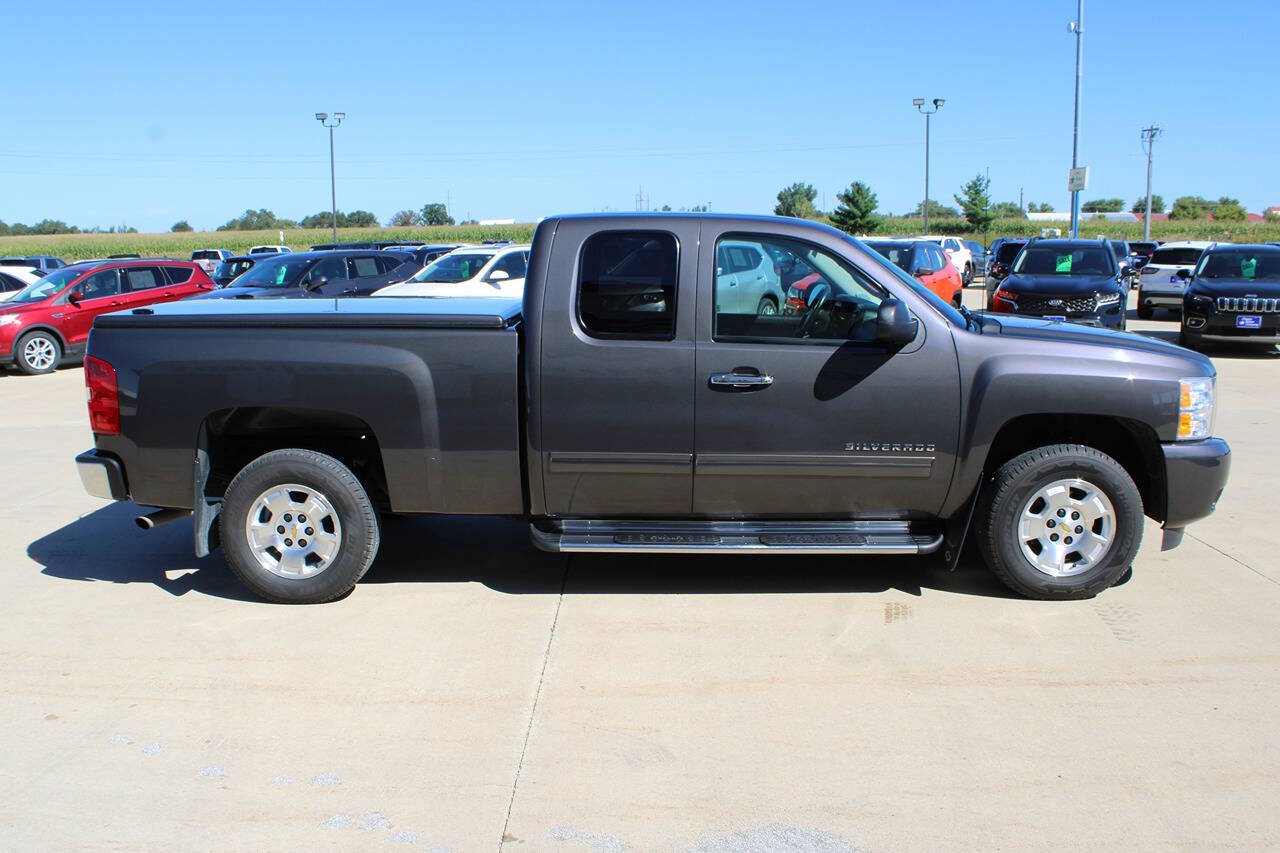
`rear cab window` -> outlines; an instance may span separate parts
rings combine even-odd
[[[675,236],[669,232],[651,231],[604,231],[593,234],[584,241],[580,255],[576,307],[580,327],[591,337],[669,340],[674,338],[676,326],[676,291],[679,249]]]

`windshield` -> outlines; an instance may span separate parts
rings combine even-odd
[[[1100,246],[1045,246],[1032,244],[1021,253],[1016,262],[1013,272],[1017,274],[1043,276],[1111,276],[1114,271],[1114,259],[1108,250]]]
[[[911,245],[885,242],[872,242],[867,245],[902,270],[910,272],[908,268],[912,250]]]
[[[218,279],[229,280],[239,276],[254,265],[254,261],[247,260],[236,260],[223,262],[217,266],[214,273],[214,277]]]
[[[216,250],[199,250],[192,253],[190,260],[194,261],[203,260],[221,260],[221,253]]]
[[[81,275],[85,270],[72,267],[67,267],[51,273],[43,279],[28,286],[5,302],[6,305],[38,302],[53,296]]]
[[[967,327],[967,322],[964,316],[953,307],[942,300],[935,294],[901,269],[877,252],[871,251],[870,256],[901,283],[912,290],[915,294],[926,301],[955,325],[961,327]],[[861,245],[858,241],[848,238],[856,245]]]
[[[316,259],[283,255],[258,261],[234,282],[236,287],[274,287],[285,288],[295,286],[303,275]]]
[[[1196,278],[1209,279],[1234,279],[1280,281],[1280,251],[1271,252],[1245,251],[1217,251],[1205,254],[1196,273]]]
[[[432,282],[455,283],[467,280],[476,276],[487,262],[493,258],[493,253],[459,253],[455,252],[441,257],[430,263],[408,281],[415,282]]]
[[[996,258],[997,263],[1004,264],[1009,264],[1014,260],[1021,249],[1026,245],[1025,242],[1006,242],[1001,244],[997,251]]]
[[[1148,265],[1193,266],[1198,262],[1204,249],[1194,248],[1162,248],[1154,251]]]

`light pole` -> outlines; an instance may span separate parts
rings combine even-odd
[[[929,166],[930,144],[930,121],[931,115],[937,112],[945,103],[945,99],[937,98],[932,100],[933,110],[925,109],[925,98],[915,98],[912,103],[926,117],[925,174],[925,196],[923,205],[924,219],[924,229],[925,235],[929,235]]]
[[[1158,126],[1152,125],[1142,129],[1144,147],[1147,155],[1146,204],[1146,214],[1144,224],[1144,241],[1149,242],[1152,210],[1152,162],[1154,142],[1156,138],[1163,130]]]
[[[345,118],[345,112],[334,112],[331,117],[326,113],[316,113],[315,118],[325,127],[329,128],[331,163],[331,194],[333,237],[335,244],[337,241],[336,194],[336,176],[334,164],[334,136],[333,131]]]
[[[1077,20],[1069,24],[1068,30],[1076,35],[1077,40],[1076,47],[1074,110],[1073,130],[1072,170],[1078,168],[1079,117],[1080,109],[1082,76],[1083,22],[1083,10],[1084,0],[1078,0]],[[1072,190],[1071,238],[1078,238],[1079,212],[1079,190]]]

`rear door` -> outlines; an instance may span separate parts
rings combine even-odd
[[[620,228],[613,230],[589,219],[560,220],[547,263],[545,288],[524,304],[539,315],[528,318],[538,342],[528,350],[537,361],[531,393],[537,404],[530,427],[530,463],[540,465],[542,498],[548,515],[579,518],[676,517],[689,513],[692,497],[694,345],[694,286],[699,248],[699,220],[673,217],[656,228]]]
[[[806,233],[710,233],[714,224],[704,223],[701,243],[709,250],[719,242],[751,240],[794,254],[816,271],[810,295],[830,287],[831,299],[802,313],[763,317],[754,312],[703,311],[698,318],[694,395],[696,415],[693,513],[712,517],[825,519],[929,517],[941,508],[952,474],[957,443],[959,391],[955,351],[948,324],[935,314],[923,317],[915,340],[903,347],[886,347],[874,341],[878,306],[891,293],[846,257],[854,249],[814,243]],[[700,267],[698,305],[723,304],[713,291],[720,283],[709,260]]]
[[[126,309],[160,302],[175,298],[175,294],[161,268],[157,266],[128,266],[120,269],[122,300]]]

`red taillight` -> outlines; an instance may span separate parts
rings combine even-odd
[[[1016,294],[1003,289],[998,289],[994,294],[992,308],[993,311],[999,313],[1012,313],[1016,308]]]
[[[88,355],[84,360],[85,380],[88,393],[88,406],[92,432],[96,434],[109,435],[119,435],[120,425],[117,377],[114,367],[105,361]]]

